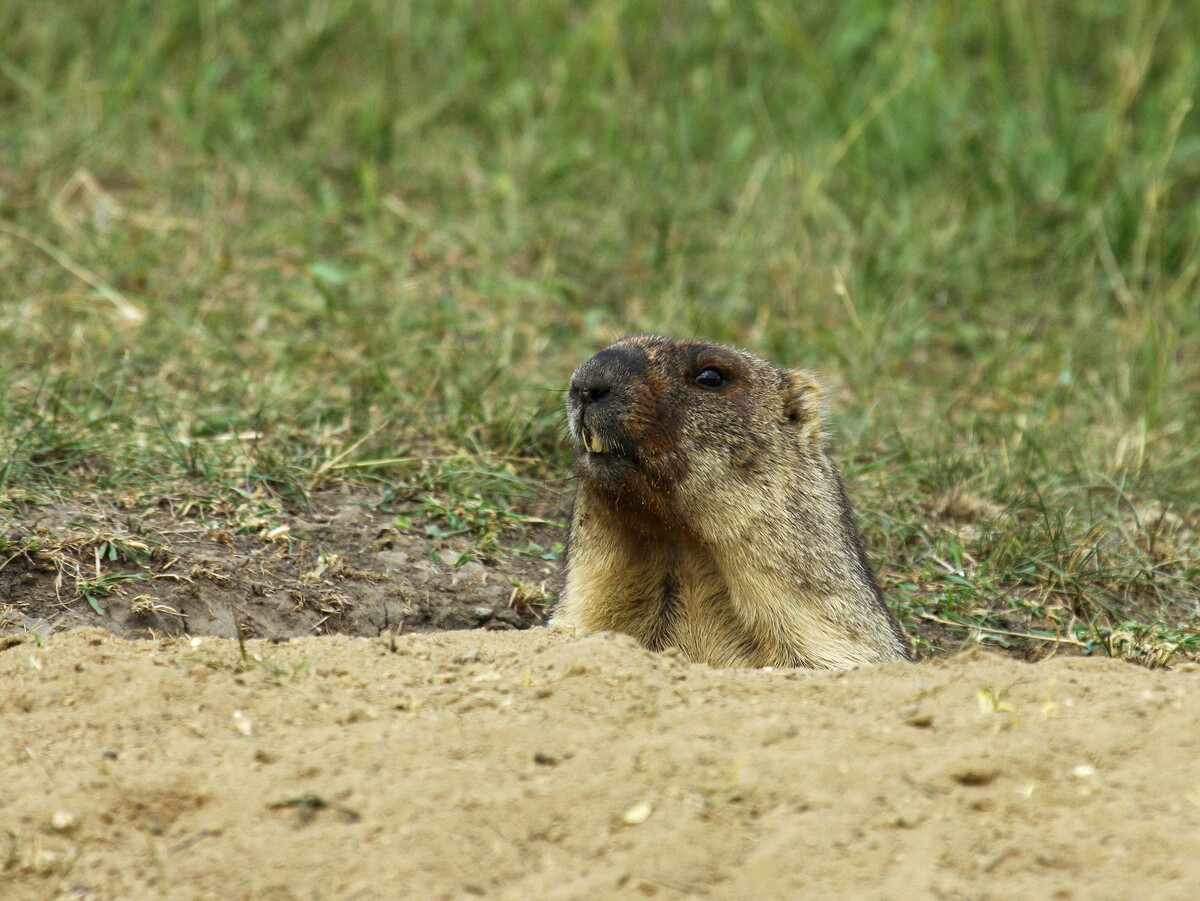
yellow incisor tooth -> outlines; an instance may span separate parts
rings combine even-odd
[[[593,433],[590,437],[590,443],[589,450],[593,453],[605,453],[605,444]]]

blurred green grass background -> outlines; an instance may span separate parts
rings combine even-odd
[[[1200,4],[1192,2],[875,2],[402,2],[395,0],[132,2],[45,0],[0,6],[0,511],[17,523],[33,505],[86,491],[216,494],[235,488],[298,495],[333,481],[377,479],[517,508],[565,469],[561,403],[569,371],[598,347],[627,332],[654,331],[733,342],[782,364],[813,367],[833,386],[838,444],[874,557],[907,621],[966,623],[998,643],[1029,629],[1153,661],[1195,649],[1200,554],[1200,126]]]

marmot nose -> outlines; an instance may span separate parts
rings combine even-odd
[[[588,405],[600,400],[609,394],[611,390],[611,382],[600,373],[593,372],[582,376],[577,374],[572,380],[570,387],[570,393],[572,398],[582,405]]]

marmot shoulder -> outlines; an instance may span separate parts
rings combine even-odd
[[[822,427],[819,384],[806,371],[779,368],[737,349],[705,341],[677,341],[655,335],[623,338],[582,364],[571,378],[567,407],[575,455],[576,488],[566,567],[566,586],[552,623],[579,632],[610,630],[630,634],[650,649],[679,648],[689,659],[715,666],[789,666],[842,667],[911,657],[899,623],[883,598],[864,550],[838,469],[830,457]]]

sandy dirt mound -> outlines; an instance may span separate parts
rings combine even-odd
[[[0,897],[23,898],[522,898],[688,897],[1191,898],[1200,894],[1200,772],[1195,761],[1200,725],[1200,673],[1193,664],[1156,673],[1111,660],[1070,658],[1032,664],[981,654],[844,672],[713,670],[642,650],[623,637],[566,638],[550,631],[449,633],[377,638],[321,637],[276,644],[209,638],[135,642],[83,628],[36,641],[9,639],[0,657]]]

